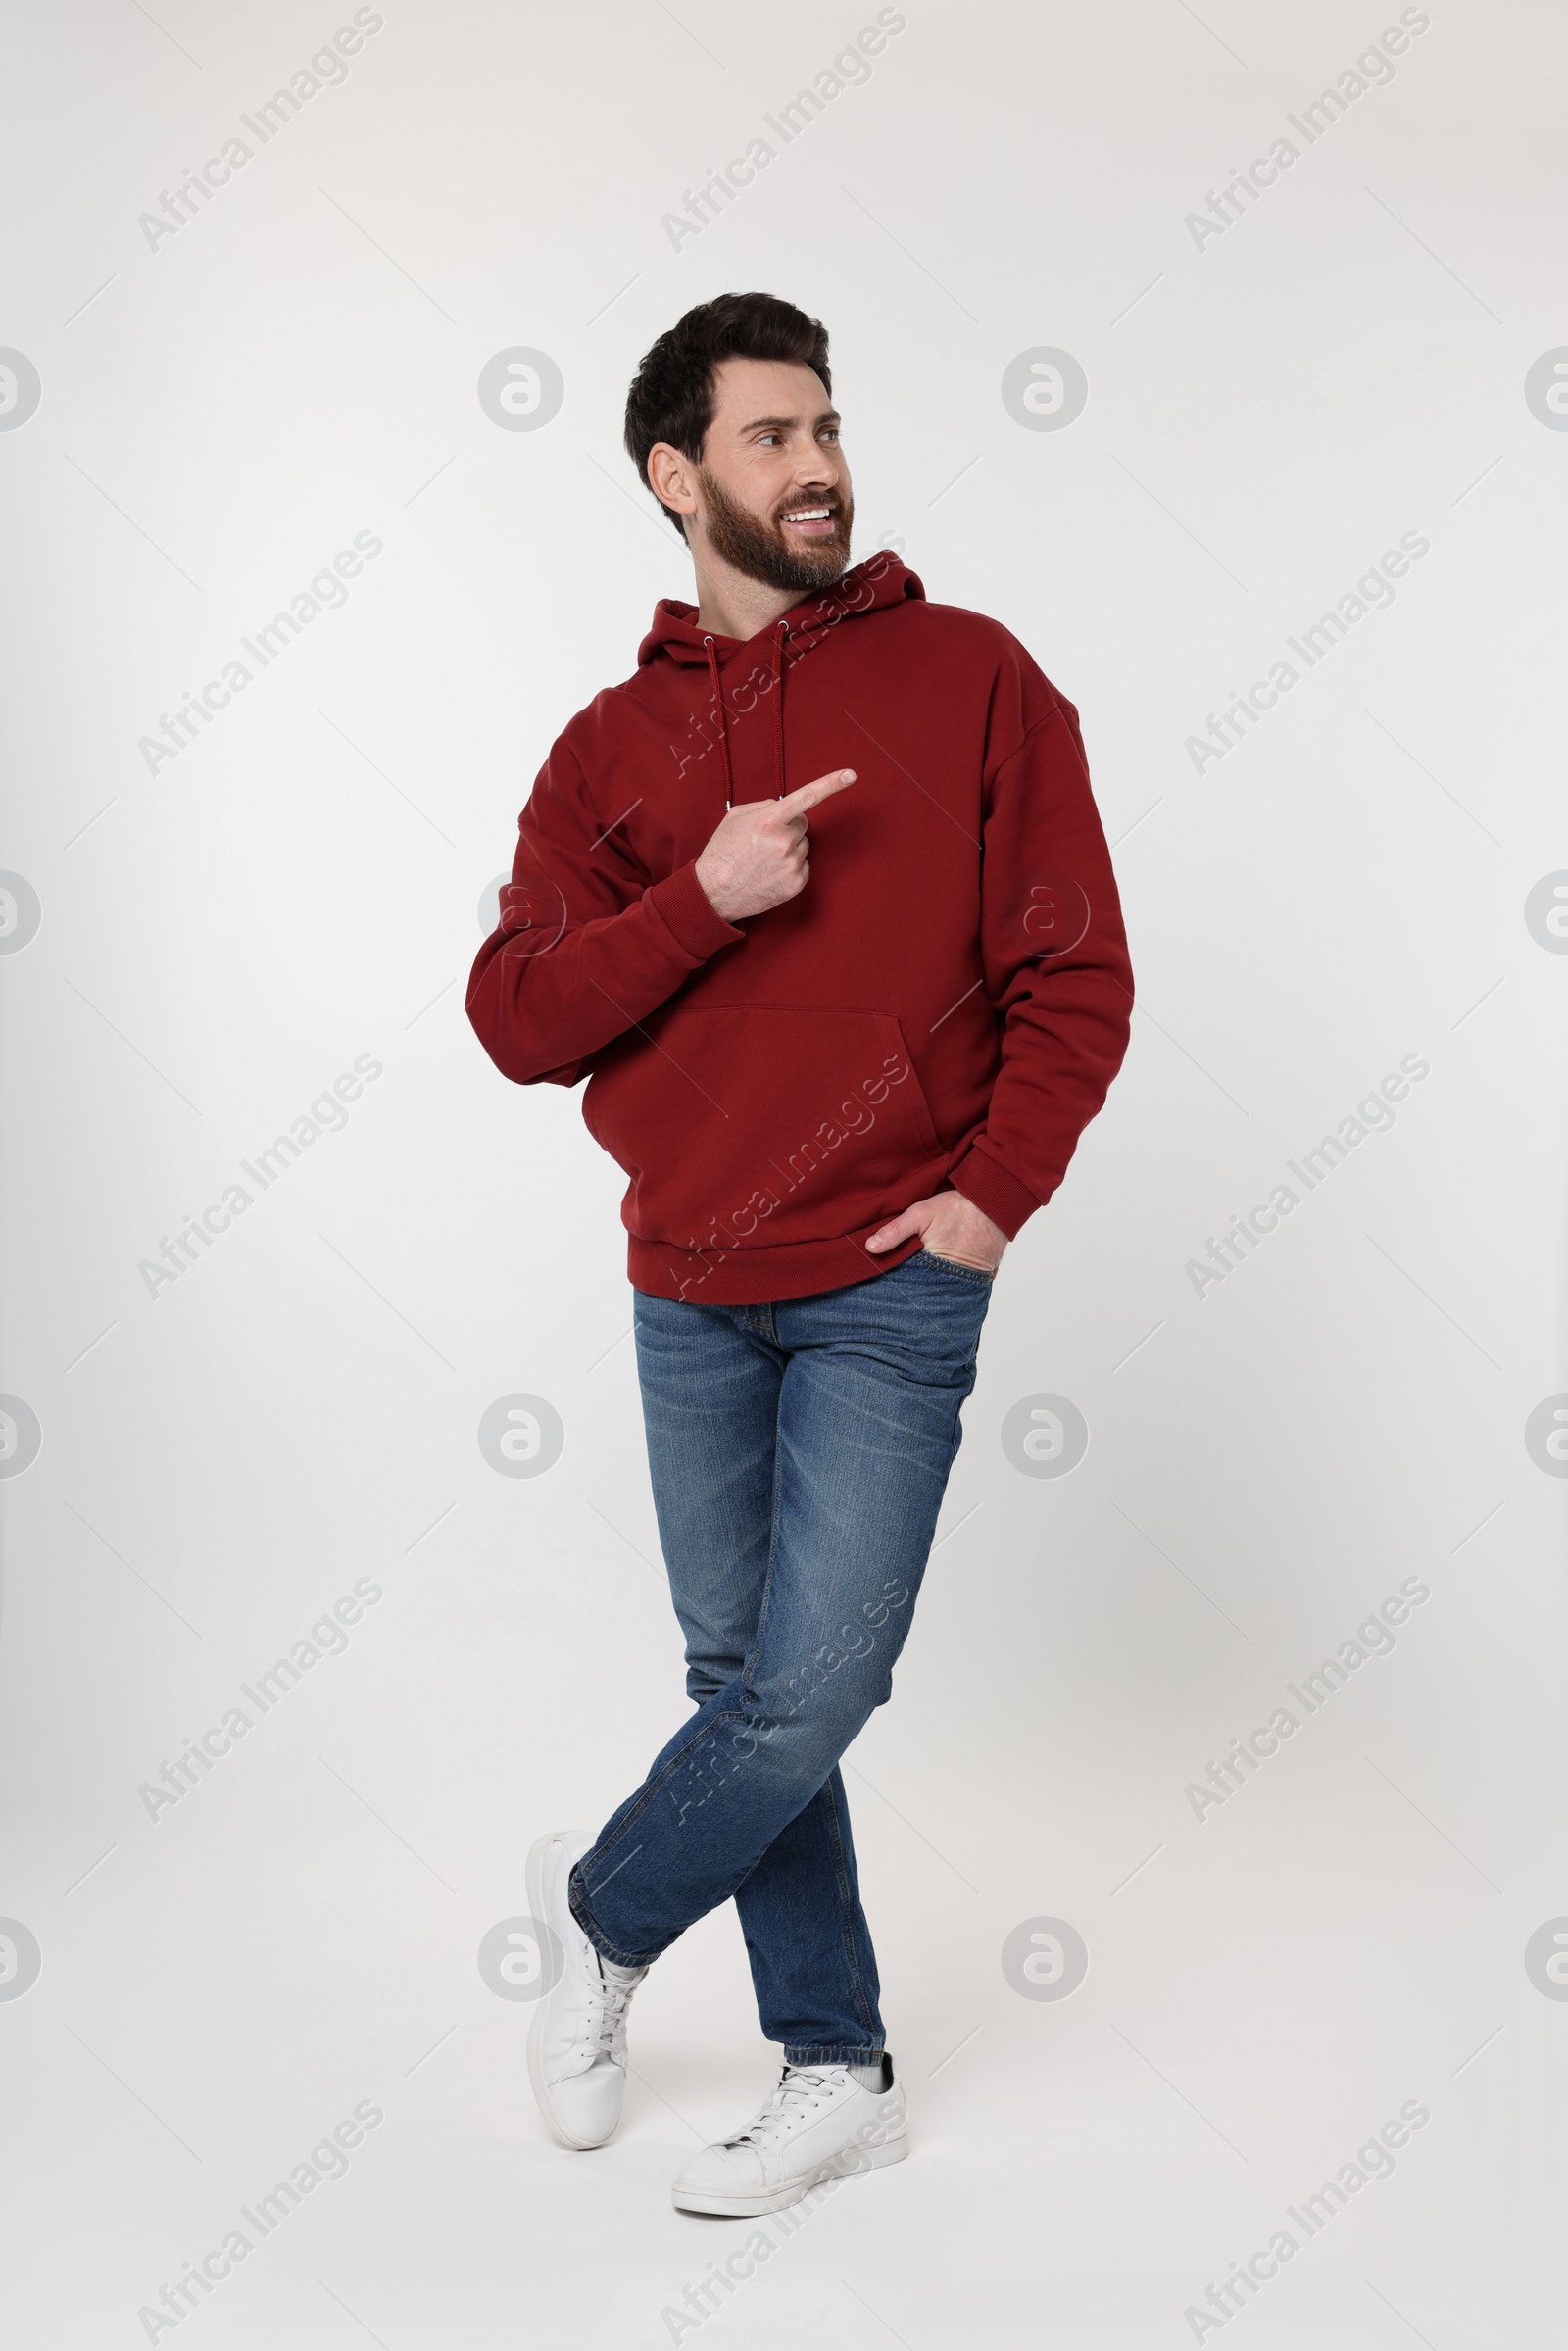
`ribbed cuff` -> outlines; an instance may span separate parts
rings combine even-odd
[[[683,951],[698,960],[705,960],[721,948],[748,935],[716,912],[697,877],[695,859],[680,867],[645,893]]]
[[[948,1174],[948,1182],[995,1222],[1011,1241],[1042,1202],[989,1153],[973,1146],[965,1155]]]

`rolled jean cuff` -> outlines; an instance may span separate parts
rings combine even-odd
[[[581,1888],[579,1863],[574,1865],[567,1882],[567,1902],[574,1920],[586,1937],[603,1958],[622,1967],[641,1967],[651,1964],[667,1945],[662,1945],[655,1951],[632,1953],[613,1944],[598,1926],[588,1909]]]
[[[799,2067],[839,2066],[866,2066],[879,2065],[884,2054],[883,2046],[868,2047],[785,2045],[784,2060],[787,2065]]]

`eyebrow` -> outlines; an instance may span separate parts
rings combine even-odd
[[[764,416],[750,421],[739,428],[744,433],[767,427],[776,428],[789,428],[800,420],[794,416]],[[814,419],[814,429],[820,429],[824,424],[842,422],[841,413],[830,407]]]

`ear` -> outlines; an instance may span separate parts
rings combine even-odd
[[[650,485],[662,504],[681,514],[695,516],[698,511],[698,502],[695,491],[696,467],[691,460],[667,442],[655,443],[648,456],[648,473]]]

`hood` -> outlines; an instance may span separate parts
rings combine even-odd
[[[846,617],[853,617],[908,599],[924,600],[924,589],[918,577],[888,550],[880,550],[846,573],[831,587],[792,608],[770,631],[758,631],[759,636],[780,632],[789,643],[804,646]],[[663,656],[682,666],[707,664],[708,633],[700,627],[696,606],[665,598],[656,605],[652,626],[638,648],[639,668]],[[710,641],[721,665],[742,649],[741,641],[714,634]]]
[[[653,624],[638,649],[639,669],[663,658],[682,669],[706,667],[715,734],[722,750],[726,808],[733,807],[733,778],[728,720],[719,672],[726,663],[767,638],[769,659],[769,695],[773,716],[773,766],[776,797],[787,791],[782,710],[787,663],[803,655],[841,621],[912,600],[925,601],[922,582],[891,551],[881,549],[827,589],[790,609],[774,624],[745,642],[702,629],[696,607],[667,598],[656,605]]]

